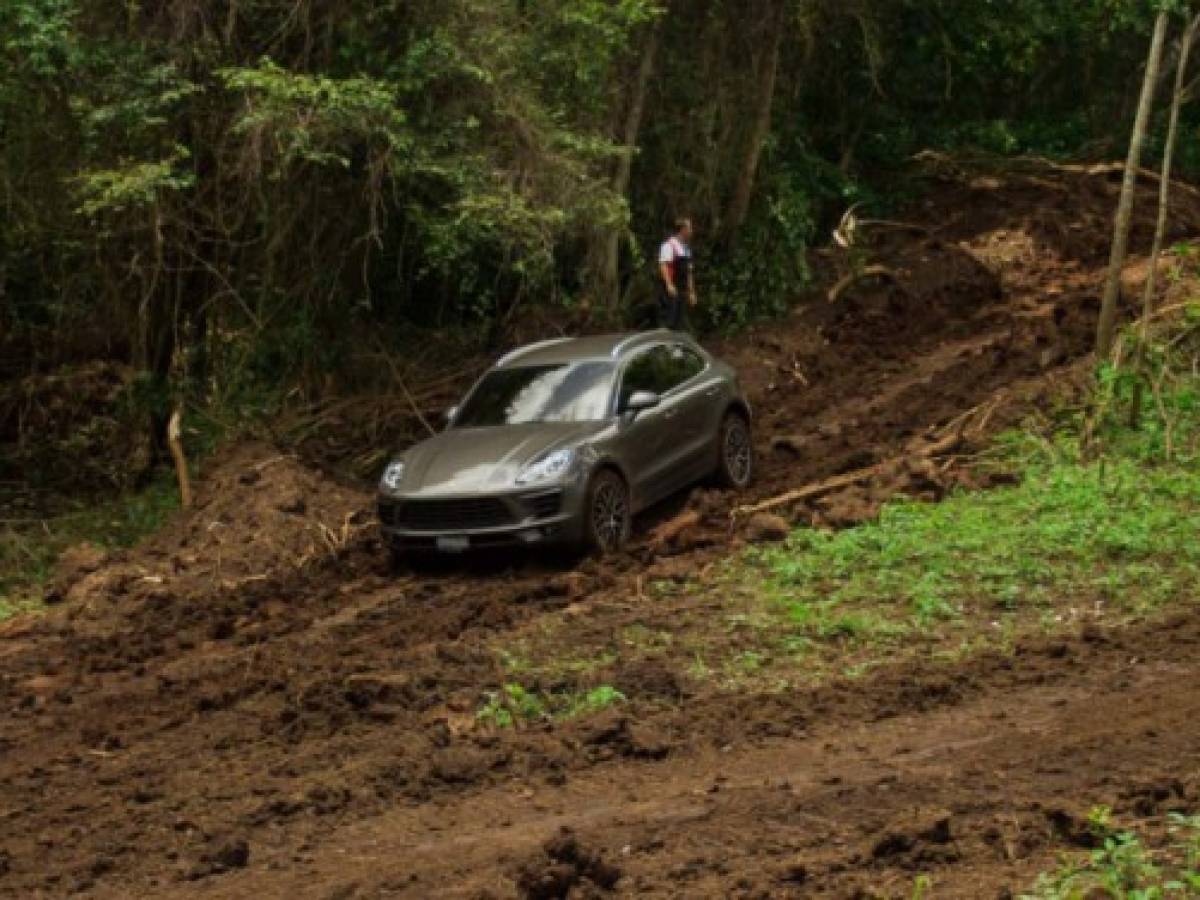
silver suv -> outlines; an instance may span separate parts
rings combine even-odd
[[[397,557],[413,551],[463,552],[471,549],[549,543],[582,546],[603,554],[619,550],[629,537],[633,515],[675,491],[711,476],[728,488],[742,488],[750,483],[754,468],[750,410],[733,369],[709,354],[686,335],[665,330],[638,334],[558,339],[526,346],[504,356],[474,385],[460,406],[448,411],[448,427],[440,434],[413,446],[388,464],[379,484],[378,511],[384,534]]]

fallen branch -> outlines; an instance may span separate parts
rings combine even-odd
[[[649,539],[650,544],[655,547],[662,547],[668,545],[690,528],[700,524],[702,518],[699,512],[692,510],[687,510],[655,528],[651,533]]]
[[[863,482],[906,460],[926,462],[950,452],[958,447],[962,441],[967,420],[960,416],[935,440],[911,453],[796,489],[758,503],[735,508],[729,515],[734,522],[739,518],[773,510]]]
[[[185,509],[191,508],[193,500],[187,463],[182,444],[182,411],[180,407],[176,407],[169,420],[167,435],[168,446],[174,461],[180,490],[181,506]]]
[[[963,421],[957,428],[944,430],[940,437],[914,454],[917,459],[928,460],[948,453],[955,449],[961,444],[966,426],[966,421]]]
[[[890,268],[880,265],[869,265],[859,271],[851,273],[838,281],[829,291],[827,295],[827,302],[831,304],[835,303],[852,287],[861,281],[870,278],[882,278],[890,281],[902,290],[905,290],[896,273]]]
[[[1085,164],[1060,163],[1045,157],[1032,154],[1003,158],[990,155],[970,157],[964,155],[953,157],[934,151],[925,150],[913,156],[914,160],[973,167],[978,170],[1009,172],[1026,172],[1039,168],[1065,173],[1092,176],[1110,175],[1125,172],[1126,166],[1124,162]],[[1158,184],[1161,180],[1160,173],[1140,166],[1136,170],[1139,177]],[[1172,188],[1200,197],[1200,189],[1172,178]]]
[[[417,401],[407,386],[406,382],[392,358],[381,345],[380,353],[386,361],[394,380],[404,395],[412,411],[417,419],[431,435],[435,435],[436,431],[430,424],[423,414]]]
[[[730,517],[735,520],[739,518],[773,510],[867,480],[883,471],[885,464],[878,464],[842,475],[814,484],[810,484],[758,503],[734,508]]]
[[[1062,171],[1077,172],[1092,176],[1124,173],[1126,164],[1113,162],[1088,166],[1064,164],[1056,166]],[[1161,174],[1146,168],[1139,166],[1135,169],[1139,177],[1161,185],[1162,179]],[[1180,190],[1193,196],[1200,196],[1200,191],[1192,186],[1176,180],[1172,179],[1169,182],[1172,188]]]

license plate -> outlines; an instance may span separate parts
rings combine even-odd
[[[468,537],[456,536],[449,537],[440,537],[436,539],[436,549],[443,552],[459,553],[464,552],[469,549],[470,542]]]

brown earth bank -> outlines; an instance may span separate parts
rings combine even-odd
[[[939,170],[906,225],[862,227],[860,256],[887,273],[856,280],[832,302],[816,298],[791,317],[714,347],[739,367],[757,411],[761,477],[746,497],[699,490],[650,516],[629,554],[602,562],[561,558],[483,559],[391,574],[371,525],[369,493],[331,481],[289,452],[257,444],[237,447],[207,465],[196,507],[137,550],[121,554],[76,553],[50,591],[51,613],[0,627],[0,895],[62,895],[587,896],[609,892],[671,896],[906,895],[916,872],[934,872],[940,896],[995,896],[1079,838],[1078,820],[1092,801],[1143,812],[1196,803],[1195,617],[947,665],[919,662],[851,683],[776,696],[722,696],[666,661],[618,663],[607,675],[630,699],[620,715],[504,731],[485,727],[474,712],[507,679],[492,647],[538,629],[547,616],[584,609],[589,629],[618,626],[651,603],[657,615],[689,614],[687,597],[649,598],[645,581],[702,571],[754,535],[730,509],[853,472],[844,484],[773,508],[791,520],[836,526],[868,518],[897,491],[931,499],[974,479],[960,461],[998,429],[1079,390],[1096,317],[1119,174],[1030,164],[998,174]],[[1200,203],[1179,190],[1173,239],[1200,233]],[[850,259],[828,254],[819,264],[829,285],[859,272]],[[1148,245],[1154,205],[1145,189],[1134,244]]]
[[[179,888],[180,896],[238,897],[250,895],[516,897],[594,896],[609,888],[618,896],[683,897],[911,897],[916,876],[929,875],[935,897],[1006,897],[1030,886],[1037,872],[1054,867],[1056,853],[1096,846],[1086,815],[1093,804],[1108,804],[1122,821],[1159,826],[1169,811],[1194,811],[1200,803],[1200,693],[1195,692],[1200,616],[1189,614],[1125,633],[1090,630],[1080,638],[1019,646],[1011,656],[987,656],[957,667],[912,666],[891,670],[864,684],[840,684],[797,696],[760,698],[734,712],[728,703],[703,703],[647,720],[612,713],[568,730],[567,742],[598,761],[580,773],[532,772],[476,794],[393,808],[369,820],[334,827],[306,849],[269,839],[257,848],[257,865],[229,877]]]

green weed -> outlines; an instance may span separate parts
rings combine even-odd
[[[1161,900],[1174,897],[1194,897],[1200,894],[1200,816],[1171,815],[1168,828],[1170,839],[1164,848],[1148,849],[1140,836],[1130,831],[1120,831],[1113,828],[1110,812],[1101,806],[1089,818],[1092,828],[1103,841],[1101,846],[1086,856],[1064,860],[1056,871],[1040,875],[1031,893],[1023,895],[1023,900]]]
[[[503,728],[511,727],[519,721],[534,721],[546,719],[565,720],[599,712],[612,706],[627,701],[625,695],[611,685],[601,685],[583,692],[543,692],[531,691],[516,683],[505,684],[501,691],[489,693],[485,702],[476,715],[479,721]]]
[[[110,549],[130,547],[159,529],[178,506],[178,493],[173,477],[165,473],[144,489],[101,503],[92,500],[79,502],[75,507],[45,520],[19,528],[10,526],[0,529],[0,621],[18,612],[37,608],[41,589],[51,576],[60,554],[68,547],[85,541]]]

